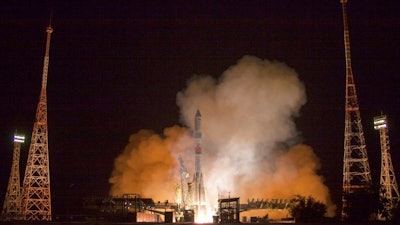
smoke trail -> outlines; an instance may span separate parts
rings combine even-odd
[[[200,109],[202,116],[203,150],[203,173],[209,200],[216,200],[218,194],[238,196],[242,199],[255,198],[289,198],[296,194],[312,196],[328,205],[328,216],[334,216],[335,207],[331,201],[328,188],[323,184],[323,178],[316,173],[320,167],[318,158],[310,147],[301,144],[295,145],[299,141],[293,118],[299,115],[299,110],[306,101],[304,86],[293,69],[281,62],[264,60],[249,56],[245,56],[223,73],[220,79],[216,80],[209,76],[195,76],[188,83],[186,88],[177,94],[177,103],[180,108],[182,124],[193,129],[195,110]],[[125,193],[137,193],[159,200],[174,199],[174,186],[178,183],[179,175],[178,155],[182,155],[189,171],[193,171],[194,141],[189,136],[185,128],[176,127],[166,128],[163,137],[148,131],[142,131],[130,137],[130,142],[121,155],[116,158],[114,170],[110,179],[112,186],[110,193],[114,195]]]

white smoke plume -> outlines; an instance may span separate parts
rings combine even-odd
[[[323,184],[323,178],[317,174],[320,164],[318,158],[309,146],[298,144],[299,140],[293,118],[299,116],[300,107],[306,103],[305,89],[295,70],[280,62],[265,60],[250,56],[245,56],[223,73],[218,81],[209,76],[195,76],[188,83],[186,88],[177,94],[177,102],[181,112],[181,120],[186,127],[193,128],[195,111],[199,109],[202,115],[203,153],[202,163],[204,180],[209,201],[215,201],[220,193],[224,197],[237,196],[245,200],[255,198],[266,199],[289,198],[297,194],[306,196],[310,195],[328,205],[328,216],[334,216],[335,207],[331,201],[328,188]],[[111,194],[119,194],[130,191],[145,192],[154,198],[161,188],[172,187],[179,177],[179,166],[176,158],[181,153],[190,172],[194,160],[193,140],[179,127],[167,128],[170,134],[163,138],[156,135],[142,139],[132,140],[115,162],[115,167],[110,181],[112,185]],[[142,157],[146,158],[150,154],[140,155],[140,147],[144,141],[148,146],[152,140],[165,146],[159,148],[162,152],[153,152],[154,161],[142,166],[155,173],[146,175],[133,167],[132,162],[143,163]],[[174,191],[170,189],[164,198],[173,199]],[[146,183],[146,188],[138,188],[139,183]],[[167,180],[165,176],[177,178]]]

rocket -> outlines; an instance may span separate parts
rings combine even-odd
[[[201,168],[201,164],[202,148],[201,144],[202,140],[201,125],[201,115],[199,110],[197,110],[195,115],[194,128],[194,137],[196,141],[195,152],[195,172],[193,182],[194,186],[193,197],[193,204],[199,209],[206,204],[205,191],[203,180],[203,177]]]
[[[195,170],[196,174],[201,173],[201,156],[202,152],[201,141],[202,137],[201,128],[201,115],[199,110],[198,109],[195,115],[195,123],[194,138],[196,139],[195,156]]]

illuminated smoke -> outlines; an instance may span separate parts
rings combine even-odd
[[[249,56],[245,56],[233,66],[224,72],[218,81],[208,76],[202,76],[194,77],[188,84],[186,89],[178,94],[177,102],[181,110],[182,119],[185,125],[192,127],[196,109],[200,109],[202,114],[203,152],[203,173],[210,198],[217,198],[217,189],[223,195],[239,196],[243,200],[254,198],[289,198],[296,194],[310,195],[329,205],[329,215],[333,216],[335,208],[330,199],[329,192],[321,177],[316,174],[320,166],[318,159],[310,147],[303,145],[293,145],[297,140],[297,133],[293,118],[298,116],[300,108],[306,101],[304,86],[293,69],[280,62],[264,60]]]
[[[328,216],[334,216],[335,207],[331,201],[328,188],[323,184],[323,178],[316,173],[320,167],[319,160],[310,147],[300,143],[293,118],[299,116],[299,110],[306,101],[304,86],[293,69],[281,62],[264,60],[249,56],[245,56],[223,73],[218,81],[210,76],[195,76],[188,83],[186,88],[177,94],[177,102],[181,112],[181,122],[189,128],[193,128],[195,111],[199,109],[202,115],[203,153],[202,163],[204,180],[209,201],[215,201],[220,193],[224,197],[240,197],[243,203],[252,198],[266,199],[289,198],[297,194],[306,196],[310,195],[328,205]],[[131,136],[130,142],[123,152],[115,161],[115,167],[110,181],[112,185],[111,194],[137,193],[159,200],[174,198],[174,185],[178,184],[179,172],[178,155],[182,155],[189,170],[193,174],[194,142],[187,134],[184,128],[173,127],[167,129],[163,138],[148,131],[142,131]]]
[[[187,129],[176,126],[165,129],[163,137],[148,130],[142,130],[137,133],[130,136],[129,143],[121,154],[115,159],[113,172],[109,181],[112,185],[110,192],[111,195],[116,196],[124,194],[139,194],[143,197],[151,197],[158,201],[171,200],[174,195],[174,190],[179,178],[177,174],[178,161],[176,160],[177,156],[171,153],[172,148],[177,154],[184,149],[190,148],[194,143],[189,136],[185,135]]]

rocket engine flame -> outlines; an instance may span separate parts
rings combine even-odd
[[[203,173],[208,201],[218,199],[219,195],[240,197],[245,200],[253,198],[289,198],[297,194],[313,197],[329,206],[327,216],[334,216],[336,206],[332,203],[328,189],[323,182],[323,178],[317,174],[320,167],[319,159],[314,153],[311,147],[301,144],[293,118],[299,116],[300,109],[306,102],[305,89],[295,70],[281,62],[265,60],[250,56],[245,56],[223,73],[218,81],[209,76],[194,76],[188,83],[186,88],[177,94],[177,103],[180,108],[181,122],[192,129],[195,112],[199,108],[203,116],[202,125]],[[182,155],[186,165],[193,165],[193,149],[195,145],[194,139],[181,127],[176,126],[165,130],[165,139],[153,133],[141,131],[131,136],[130,141],[121,155],[117,157],[110,181],[112,185],[110,193],[114,195],[133,192],[159,199],[173,199],[173,188],[179,178],[179,168],[178,155]],[[194,172],[194,168],[188,167],[189,171]]]

